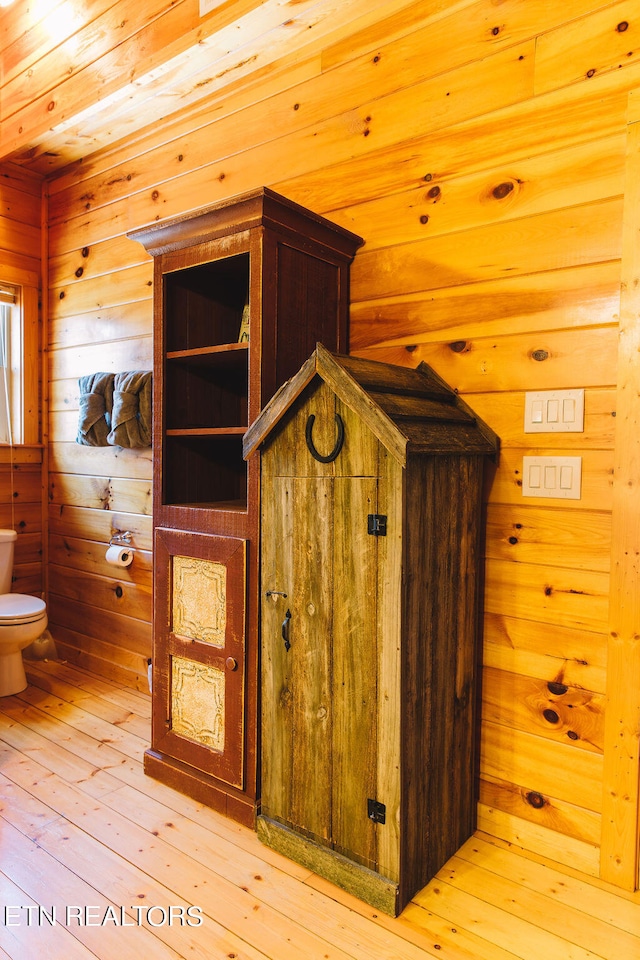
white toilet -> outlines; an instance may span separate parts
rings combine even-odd
[[[22,650],[41,636],[47,627],[48,621],[45,601],[31,595],[11,593],[14,546],[18,535],[14,530],[0,529],[0,696],[8,696],[18,693],[26,688],[27,682],[22,657]]]

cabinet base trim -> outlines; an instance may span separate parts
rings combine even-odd
[[[152,749],[148,749],[144,755],[144,772],[153,778],[251,829],[255,829],[256,802],[248,796],[235,796],[228,793],[226,785],[220,784],[200,771]]]
[[[390,880],[328,848],[320,845],[296,833],[291,829],[264,816],[258,816],[257,821],[257,831],[259,839],[266,845],[316,873],[384,913],[396,917],[399,912],[399,886]]]

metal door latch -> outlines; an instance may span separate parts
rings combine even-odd
[[[377,823],[385,824],[386,820],[386,805],[374,799],[367,799],[368,811],[368,818]]]
[[[368,514],[368,534],[376,536],[387,536],[387,516],[378,514]]]

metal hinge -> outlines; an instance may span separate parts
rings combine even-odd
[[[367,799],[368,811],[368,818],[377,823],[384,824],[386,821],[386,805],[374,799]]]
[[[368,514],[368,534],[376,536],[386,536],[387,532],[387,516],[378,514]]]

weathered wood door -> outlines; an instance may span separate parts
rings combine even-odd
[[[379,633],[384,587],[380,561],[387,543],[371,529],[386,494],[379,472],[381,451],[375,438],[363,430],[356,417],[324,389],[315,393],[288,427],[290,458],[263,456],[262,613],[262,814],[372,869],[379,869],[380,823],[373,814],[383,804],[392,821],[397,810],[397,779],[385,777],[385,796],[379,796],[382,756],[394,744],[380,744],[380,715],[379,692],[383,646]],[[325,450],[333,448],[336,412],[344,424],[344,445],[333,463],[315,460],[304,442],[307,417],[317,414],[318,448]],[[387,876],[394,871],[386,861]]]
[[[168,755],[192,765],[238,788],[243,786],[244,632],[246,584],[246,553],[245,540],[157,528],[156,533],[156,655],[169,665],[169,670],[155,673],[160,689],[154,689],[154,742]]]

